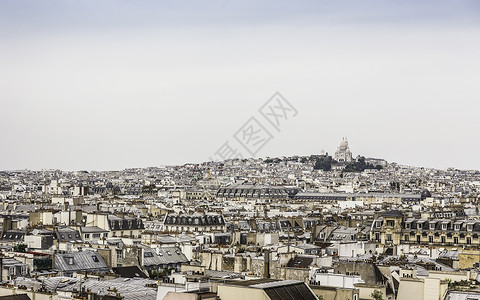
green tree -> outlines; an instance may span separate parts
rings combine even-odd
[[[332,169],[332,165],[336,163],[336,161],[330,156],[324,155],[320,155],[322,156],[317,156],[313,159],[315,159],[314,168],[316,170],[330,171]]]
[[[20,252],[25,253],[26,251],[27,245],[25,244],[18,244],[13,247],[13,248],[15,252]]]
[[[384,167],[379,166],[381,165],[374,166],[374,165],[370,163],[366,163],[365,158],[366,157],[361,156],[355,161],[347,164],[345,167],[344,171],[347,172],[362,172],[367,169],[375,169],[379,170]]]
[[[377,290],[374,290],[371,294],[370,296],[374,299],[377,300],[383,300],[383,296],[381,291]]]

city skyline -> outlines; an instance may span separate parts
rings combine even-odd
[[[0,300],[480,300],[480,157],[477,153],[480,103],[480,2],[476,0],[367,0],[363,1],[291,0],[237,1],[215,0],[0,0],[0,123],[2,141],[0,151]]]

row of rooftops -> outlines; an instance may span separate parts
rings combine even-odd
[[[222,215],[185,215],[167,214],[164,219],[163,223],[166,225],[176,225],[197,226],[212,226],[225,225],[225,221]]]
[[[386,193],[327,193],[305,192],[299,192],[293,196],[293,199],[298,200],[303,200],[301,199],[310,200],[353,200],[365,198],[398,198],[404,201],[418,201],[423,199],[422,194],[408,194]]]
[[[221,188],[217,192],[217,197],[222,198],[236,198],[240,197],[265,198],[272,198],[276,199],[280,198],[287,199],[291,194],[295,194],[299,189],[289,189],[285,187],[280,187],[260,185],[244,184],[237,185]]]

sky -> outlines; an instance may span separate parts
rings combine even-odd
[[[246,157],[269,157],[318,154],[323,149],[332,155],[343,138],[347,136],[352,154],[380,158],[408,165],[438,168],[480,169],[478,132],[480,128],[480,2],[463,0],[451,1],[223,1],[160,1],[0,0],[0,125],[2,136],[0,147],[0,170],[34,169],[93,170],[120,170],[125,168],[194,163],[217,159],[227,143],[232,151]],[[258,111],[278,91],[295,111],[276,128]],[[270,136],[254,154],[248,152],[234,135],[243,129],[253,117]]]

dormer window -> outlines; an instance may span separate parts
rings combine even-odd
[[[459,231],[460,229],[460,224],[455,224],[455,231]]]
[[[429,224],[430,226],[430,230],[434,230],[435,228],[436,223],[435,225],[435,223],[431,223]]]
[[[473,225],[472,224],[468,224],[467,227],[467,231],[473,231]]]
[[[411,223],[406,223],[406,229],[410,229],[411,227]]]
[[[422,223],[418,223],[417,225],[417,229],[420,229],[418,230],[422,229]]]
[[[380,228],[381,226],[381,221],[376,221],[376,228]]]
[[[447,230],[447,224],[443,223],[445,224],[442,224],[442,230]]]

